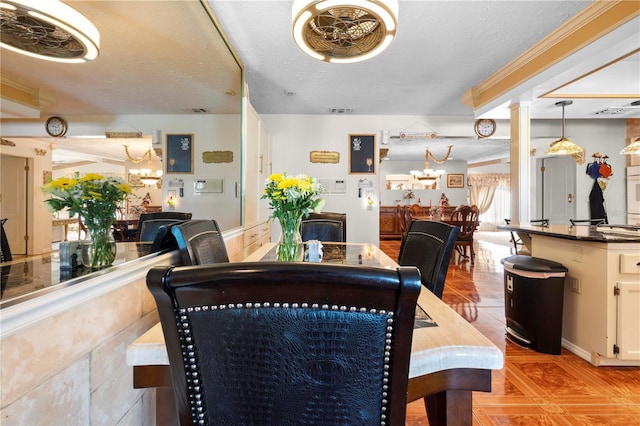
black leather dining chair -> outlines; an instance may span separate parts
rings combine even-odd
[[[215,220],[190,220],[180,224],[176,224],[171,227],[171,231],[175,237],[182,259],[184,265],[197,265],[229,262],[227,251],[219,226]]]
[[[401,245],[398,260],[398,265],[409,266],[415,266],[420,270],[422,284],[438,297],[442,298],[447,273],[455,244],[460,231],[458,227],[449,225],[443,222],[423,220],[415,220],[410,223]]]
[[[153,241],[156,232],[159,226],[168,224],[172,221],[184,221],[192,219],[192,213],[182,212],[167,211],[165,212],[160,212],[142,213],[140,215],[135,233],[135,241]]]
[[[346,242],[346,213],[323,212],[321,213],[309,213],[308,217],[302,219],[300,227],[301,236],[303,241],[316,240],[330,242]]]
[[[180,424],[225,425],[404,425],[407,399],[408,373],[416,302],[421,286],[418,270],[414,267],[400,267],[396,270],[372,267],[284,262],[250,262],[181,267],[155,267],[147,274],[147,284],[156,302],[168,353],[175,401]]]

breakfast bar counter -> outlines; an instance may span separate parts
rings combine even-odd
[[[563,300],[562,346],[596,366],[618,365],[623,366],[640,366],[640,228],[626,225],[575,226],[553,225],[546,227],[535,226],[501,225],[498,229],[517,232],[529,246],[532,256],[561,263],[568,269],[565,281]]]

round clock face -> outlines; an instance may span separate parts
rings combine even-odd
[[[475,127],[475,131],[478,136],[484,138],[491,136],[495,133],[496,129],[496,124],[495,120],[491,119],[480,119],[476,121]]]
[[[64,136],[67,130],[67,123],[62,118],[53,116],[49,118],[46,122],[46,130],[48,134],[54,137],[59,137]]]

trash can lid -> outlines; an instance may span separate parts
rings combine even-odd
[[[549,276],[563,276],[568,270],[565,266],[560,263],[545,259],[521,255],[514,255],[501,260],[501,263],[508,269],[515,271],[524,271],[538,273]]]

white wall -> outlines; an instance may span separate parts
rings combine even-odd
[[[236,197],[236,182],[240,182],[241,154],[240,115],[213,115],[209,114],[197,115],[182,114],[178,115],[133,115],[111,116],[65,116],[69,127],[66,138],[90,135],[103,135],[107,131],[123,132],[130,131],[140,131],[145,135],[151,135],[153,129],[162,130],[163,149],[165,145],[165,134],[170,133],[194,134],[193,144],[194,174],[164,174],[163,179],[163,187],[161,196],[152,195],[153,205],[161,205],[167,210],[167,191],[174,188],[169,188],[169,181],[180,177],[184,182],[184,197],[178,199],[175,211],[193,212],[193,219],[216,219],[221,228],[225,230],[240,226],[241,210],[240,199]],[[44,128],[44,120],[24,120],[2,120],[0,129],[3,135],[47,138]],[[224,178],[224,194],[195,195],[193,188],[196,179],[213,179]],[[203,163],[202,158],[203,151],[233,151],[233,163]],[[113,149],[124,149],[121,145]],[[47,139],[54,143],[55,139]]]
[[[585,164],[576,164],[576,217],[585,219],[590,217],[589,206],[589,195],[594,181],[586,172],[586,165],[593,160],[592,155],[596,152],[610,156],[608,162],[612,167],[613,172],[604,196],[609,223],[621,224],[626,223],[626,156],[618,154],[625,146],[626,134],[625,119],[602,119],[600,120],[566,120],[565,131],[565,136],[585,150]],[[532,123],[532,140],[535,135],[558,135],[554,138],[542,140],[533,140],[531,147],[537,150],[534,159],[544,157],[544,152],[552,142],[561,136],[561,120],[537,120]],[[535,161],[532,161],[532,185],[535,185]],[[532,209],[532,217],[538,217]],[[536,208],[533,202],[531,208]]]
[[[273,139],[272,154],[274,172],[305,173],[318,178],[346,178],[348,182],[348,195],[325,195],[327,202],[325,211],[347,212],[348,221],[348,240],[377,243],[379,226],[378,217],[379,194],[384,185],[384,177],[380,172],[391,166],[385,165],[376,169],[378,173],[373,177],[376,200],[373,211],[366,211],[366,200],[358,198],[358,181],[364,175],[348,175],[348,137],[349,133],[376,134],[376,164],[378,164],[381,130],[390,130],[392,135],[418,124],[435,131],[441,135],[473,136],[474,117],[407,116],[261,115]],[[586,165],[595,151],[608,154],[614,173],[605,195],[610,223],[625,223],[625,158],[617,153],[625,146],[625,120],[608,119],[604,120],[566,120],[566,136],[583,147],[587,155],[587,161],[576,168],[577,182],[577,216],[588,217],[588,195],[592,182],[591,178],[585,174]],[[531,148],[536,149],[535,158],[542,157],[549,143],[561,136],[561,120],[537,120],[532,123],[531,135],[532,139]],[[309,152],[316,150],[338,151],[341,155],[339,164],[315,164],[309,162]],[[509,137],[509,127],[506,122],[499,122],[496,137]],[[443,186],[443,190],[454,204],[460,204],[459,194]],[[508,172],[503,163],[495,166],[495,172]],[[532,166],[532,196],[535,196],[535,171]],[[492,167],[470,170],[484,173],[494,171]],[[278,227],[273,227],[272,239],[277,237]],[[532,199],[532,210],[536,204]],[[545,136],[549,139],[538,139]],[[417,161],[422,165],[424,160]]]

